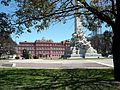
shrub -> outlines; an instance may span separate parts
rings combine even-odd
[[[14,58],[16,59],[21,59],[18,57],[18,56]]]
[[[36,56],[33,56],[34,59],[38,59],[40,57]]]

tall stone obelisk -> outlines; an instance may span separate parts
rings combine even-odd
[[[75,17],[74,22],[74,34],[73,32],[72,37],[70,43],[70,47],[65,50],[65,56],[72,57],[82,57],[80,53],[80,49],[78,45],[78,41],[79,41],[78,35],[79,35],[82,28],[82,25],[80,15],[76,14],[80,11],[79,10],[75,10],[75,12],[74,19]],[[79,4],[78,3],[78,2],[79,1],[75,0],[75,5]]]
[[[73,33],[79,33],[80,30],[81,32],[82,27],[81,16],[77,13],[79,13],[79,10],[75,10],[75,16],[74,14],[75,18],[75,22],[74,20],[75,26],[74,30],[75,32]],[[75,1],[75,5],[78,5],[78,1],[76,0]]]
[[[78,40],[78,35],[80,35],[82,28],[82,24],[80,15],[76,14],[79,13],[79,10],[76,10],[75,13],[74,17],[75,16],[74,24],[75,23],[74,29],[74,33],[72,35],[71,42],[70,46],[71,45],[70,49],[71,51],[71,55],[69,56],[74,57],[82,57],[81,53],[80,55],[80,50],[78,44],[79,38]],[[78,3],[78,1],[76,0],[75,1],[76,6]]]

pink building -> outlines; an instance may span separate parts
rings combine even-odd
[[[64,41],[60,42],[54,42],[51,40],[47,40],[43,39],[41,40],[37,40],[34,42],[25,42],[27,41],[23,42],[20,42],[17,48],[17,54],[21,56],[22,56],[24,48],[25,49],[27,49],[28,50],[30,55],[32,56],[36,56],[40,58],[44,58],[42,57],[49,58],[59,58],[63,55],[64,55],[65,48],[69,45],[66,45],[62,43]]]

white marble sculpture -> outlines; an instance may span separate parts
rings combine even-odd
[[[67,56],[71,58],[98,58],[102,57],[100,53],[99,55],[96,50],[91,46],[90,41],[87,41],[87,40],[83,32],[82,31],[82,26],[81,17],[77,15],[75,15],[75,30],[73,34],[72,33],[72,37],[70,43],[70,47],[66,49],[65,54],[65,56]],[[75,0],[75,4],[77,5],[80,4],[76,1],[78,0]],[[80,11],[78,10],[74,11],[77,13]]]
[[[87,40],[84,34],[81,29],[82,29],[82,24],[80,18],[81,17],[76,16],[75,19],[75,30],[73,34],[72,33],[72,37],[70,42],[70,46],[69,51],[67,48],[68,52],[67,50],[67,55],[71,57],[69,58],[97,58],[101,57],[101,54],[98,54],[96,50],[91,46],[90,41],[87,41]]]

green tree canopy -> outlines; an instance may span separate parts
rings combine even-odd
[[[12,39],[10,35],[12,34],[13,31],[14,33],[15,29],[16,28],[12,27],[11,21],[10,23],[9,16],[5,13],[0,13],[0,56],[6,54],[4,55],[11,54],[15,54],[15,48],[16,44]]]

